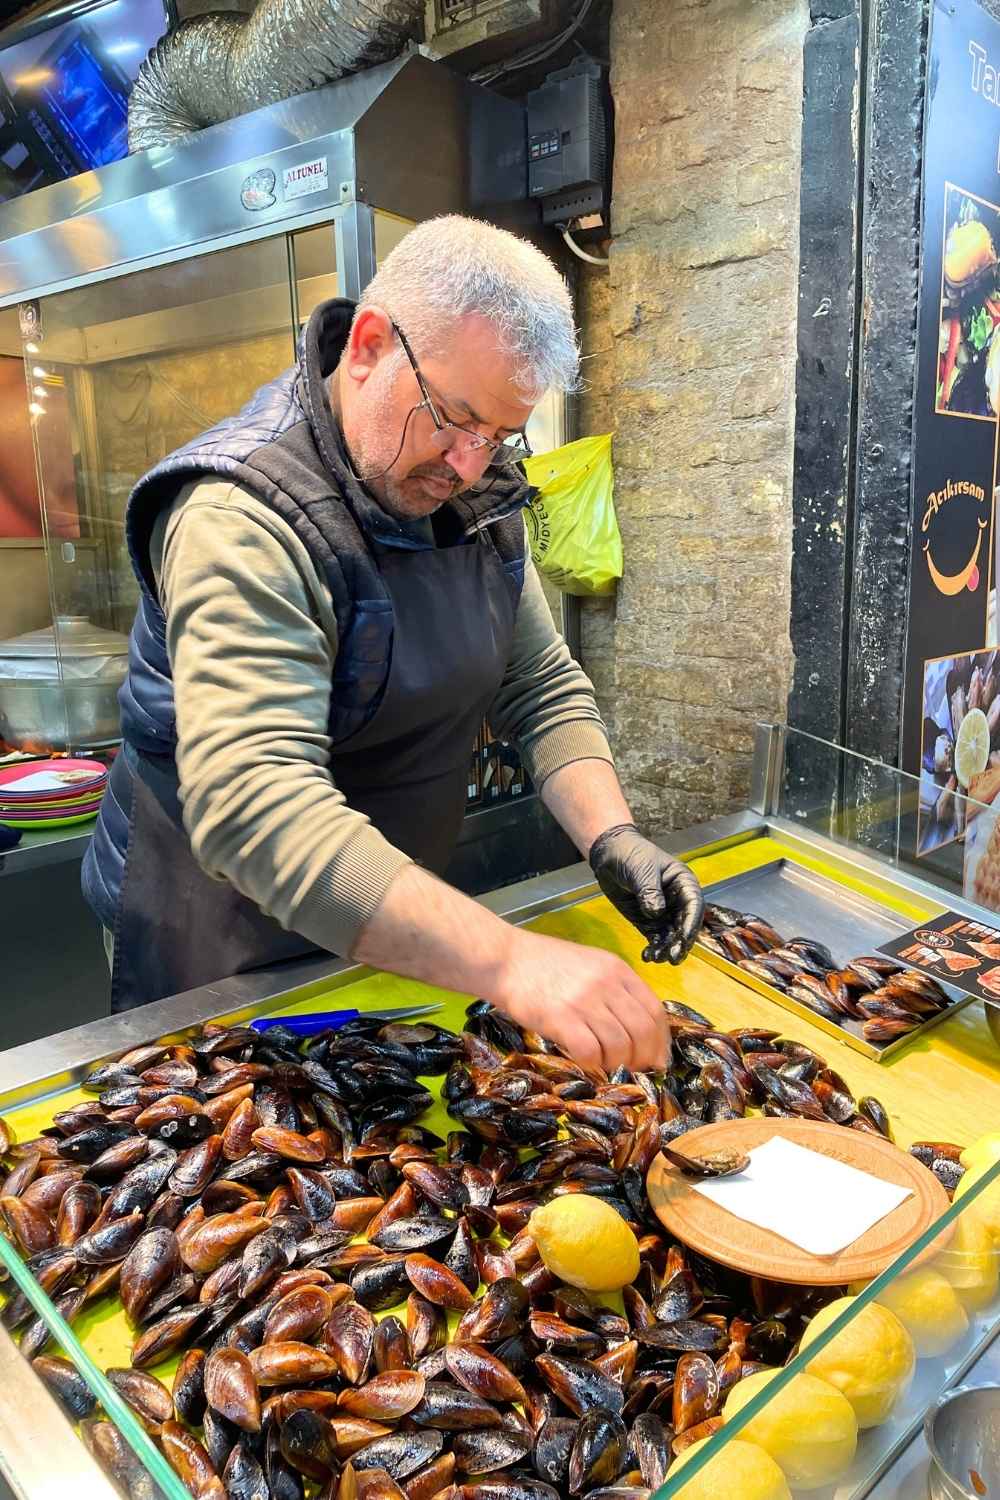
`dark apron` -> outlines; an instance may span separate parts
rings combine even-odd
[[[476,731],[501,682],[510,654],[518,592],[489,536],[482,532],[475,541],[453,547],[413,550],[374,548],[394,612],[392,660],[382,700],[364,728],[332,748],[331,776],[351,807],[366,814],[389,841],[434,873],[442,874],[456,845],[464,813],[470,756]],[[197,864],[181,821],[175,763],[171,757],[152,757],[126,747],[112,769],[117,796],[131,809],[126,863],[115,927],[111,1011],[118,1012],[239,973],[318,951],[300,935],[286,930],[225,881],[211,878]]]

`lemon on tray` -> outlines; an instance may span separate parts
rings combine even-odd
[[[998,1257],[1000,1257],[1000,1175],[989,1186],[985,1187],[973,1201],[966,1206],[962,1217],[971,1212],[989,1231],[996,1244]],[[961,1199],[996,1166],[996,1159],[990,1160],[981,1158],[972,1164],[957,1184],[954,1194],[956,1200]]]
[[[532,1213],[528,1226],[545,1266],[565,1283],[590,1291],[614,1291],[632,1282],[638,1274],[640,1266],[639,1248],[635,1235],[619,1214],[603,1200],[583,1193],[570,1193],[555,1198]]]
[[[961,721],[955,746],[954,762],[957,779],[962,787],[967,788],[974,777],[984,771],[988,761],[991,739],[989,726],[985,713],[979,708],[969,710]]]
[[[935,1258],[933,1265],[952,1286],[967,1311],[977,1311],[986,1307],[996,1294],[1000,1272],[1000,1248],[995,1242],[988,1223],[978,1213],[978,1200],[971,1203],[956,1221],[955,1234],[947,1247]]]
[[[962,1165],[971,1170],[995,1163],[1000,1157],[1000,1131],[993,1131],[982,1136],[961,1152],[960,1159]]]
[[[918,1358],[940,1357],[952,1349],[968,1330],[968,1318],[955,1290],[941,1272],[929,1267],[924,1267],[903,1275],[889,1285],[878,1297],[878,1303],[896,1315],[913,1340]],[[864,1289],[862,1283],[851,1287],[852,1293]]]
[[[805,1372],[792,1377],[787,1386],[772,1395],[764,1408],[739,1432],[738,1437],[763,1448],[782,1470],[788,1483],[795,1492],[825,1487],[843,1475],[853,1461],[857,1443],[857,1422],[849,1401],[829,1383]],[[783,1373],[779,1370],[764,1370],[742,1379],[729,1393],[722,1413],[727,1423]],[[716,1492],[720,1497],[729,1493],[721,1486]]]
[[[916,1355],[913,1340],[896,1314],[878,1303],[871,1303],[857,1311],[852,1321],[809,1361],[808,1371],[837,1388],[850,1402],[861,1428],[873,1427],[885,1420],[908,1388],[914,1372]],[[857,1298],[846,1297],[837,1299],[821,1309],[806,1327],[801,1342],[803,1351],[812,1345],[837,1317],[851,1307]]]
[[[677,1500],[748,1500],[791,1500],[791,1492],[781,1469],[763,1448],[754,1443],[734,1438],[678,1492]],[[685,1449],[671,1468],[668,1476],[672,1481],[684,1465],[711,1440],[703,1439]]]

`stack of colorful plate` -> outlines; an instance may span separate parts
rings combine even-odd
[[[107,768],[100,762],[88,759],[55,758],[22,762],[0,772],[0,823],[13,828],[34,829],[69,826],[94,817],[98,811],[108,773]]]

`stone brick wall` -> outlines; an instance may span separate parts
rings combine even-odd
[[[677,826],[737,807],[747,795],[754,722],[784,715],[790,678],[789,610],[802,44],[808,21],[808,0],[613,0],[611,54],[616,136],[609,273],[581,269],[580,298],[587,390],[580,402],[580,430],[615,432],[616,499],[625,552],[625,574],[615,602],[587,601],[583,623],[583,655],[611,728],[621,777],[638,819],[649,828]]]

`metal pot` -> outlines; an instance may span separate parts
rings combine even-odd
[[[994,1495],[1000,1479],[1000,1386],[957,1387],[946,1393],[931,1406],[925,1417],[924,1432],[931,1459],[928,1474],[928,1494],[931,1500],[977,1500],[984,1494]]]
[[[121,739],[118,693],[127,671],[127,636],[99,628],[82,616],[58,616],[53,626],[0,643],[0,737],[18,747],[40,743],[56,749],[79,748],[111,743]]]

